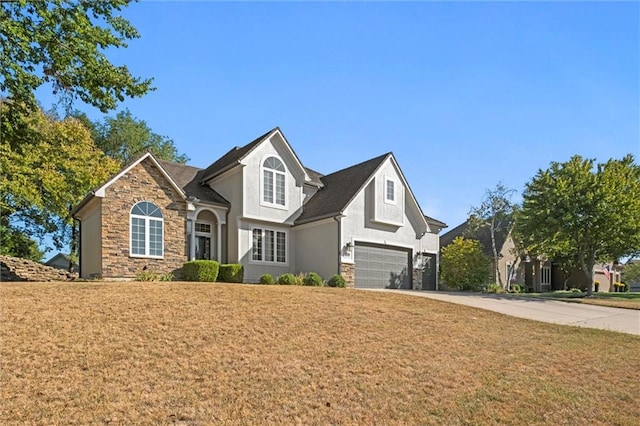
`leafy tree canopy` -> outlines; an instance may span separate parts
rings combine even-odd
[[[635,262],[626,264],[622,272],[621,276],[621,280],[627,283],[640,282],[640,260],[636,260]]]
[[[475,291],[480,290],[481,286],[487,283],[491,274],[491,268],[490,259],[484,254],[480,243],[476,240],[457,237],[452,243],[442,249],[441,262],[441,270],[440,279],[450,288],[456,288],[460,290],[470,290]]]
[[[11,122],[15,126],[20,125],[18,114],[38,109],[34,93],[37,88],[46,83],[51,83],[54,91],[69,102],[76,98],[105,112],[112,109],[126,97],[139,97],[151,90],[151,80],[134,77],[125,66],[113,65],[104,54],[110,48],[127,48],[127,40],[138,38],[139,34],[133,26],[119,14],[120,10],[128,5],[131,0],[72,0],[38,1],[17,0],[9,2],[3,1],[0,6],[0,93],[12,100],[3,120]]]
[[[0,145],[0,212],[3,224],[25,232],[29,236],[41,237],[45,234],[52,234],[56,247],[61,248],[68,240],[68,226],[71,221],[69,214],[69,208],[79,203],[88,191],[104,181],[119,168],[117,162],[106,156],[93,143],[89,132],[78,120],[71,118],[59,120],[45,114],[39,109],[33,112],[19,115],[24,126],[20,133],[4,132],[7,122],[3,121],[0,130],[3,136]],[[4,113],[7,104],[0,102],[0,114]],[[13,140],[19,136],[21,141]]]
[[[548,170],[539,170],[535,177],[527,184],[523,197],[523,205],[516,222],[516,229],[526,248],[532,253],[550,258],[566,258],[578,265],[593,283],[593,266],[598,261],[610,261],[640,252],[640,166],[635,163],[632,155],[628,155],[620,160],[613,159],[594,167],[594,161],[577,156],[564,163],[553,162]],[[589,295],[592,291],[592,286],[588,284]]]
[[[25,234],[3,222],[7,222],[8,218],[4,217],[0,220],[0,254],[10,256],[28,259],[40,262],[44,254],[39,248],[37,242]]]
[[[117,161],[122,165],[134,159],[142,153],[148,150],[161,159],[182,163],[186,162],[189,158],[185,155],[179,153],[173,140],[165,136],[158,135],[151,130],[145,121],[135,118],[128,109],[118,113],[115,117],[106,117],[103,122],[93,122],[84,114],[76,111],[73,115],[90,129],[94,143],[107,155]]]

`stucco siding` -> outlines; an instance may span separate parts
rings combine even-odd
[[[372,201],[372,206],[371,210],[373,214],[372,220],[378,222],[400,225],[404,225],[405,188],[400,177],[391,161],[387,160],[382,165],[376,174],[372,185],[370,189]],[[392,181],[393,191],[393,201],[387,200],[387,183]]]
[[[279,223],[292,223],[300,213],[304,196],[302,188],[302,176],[295,163],[287,153],[284,144],[280,143],[278,135],[255,148],[243,161],[245,165],[243,170],[244,188],[244,206],[242,216],[262,219]],[[263,181],[262,163],[270,156],[274,156],[284,163],[286,169],[285,192],[285,207],[275,206],[264,202],[262,189]]]
[[[325,279],[329,279],[333,275],[339,273],[339,252],[338,224],[333,218],[316,224],[305,225],[295,229],[296,249],[297,249],[296,260],[296,270],[299,272],[315,272]]]
[[[238,231],[239,263],[244,264],[244,282],[258,282],[261,276],[265,274],[271,274],[275,278],[280,275],[286,273],[296,273],[296,242],[293,232],[290,227],[266,222],[246,220],[238,220]],[[257,261],[252,260],[253,232],[255,228],[272,230],[286,233],[286,263],[281,263]]]
[[[101,260],[102,254],[102,237],[101,224],[102,220],[101,209],[101,199],[98,198],[91,201],[89,205],[85,208],[81,217],[81,241],[80,245],[81,249],[80,258],[81,271],[80,272],[82,278],[91,278],[102,274]]]
[[[209,183],[211,187],[231,203],[231,205],[228,216],[229,220],[226,224],[225,234],[223,237],[221,250],[226,256],[222,257],[229,263],[238,263],[239,257],[237,236],[238,232],[237,217],[242,215],[243,205],[243,175],[241,167],[228,174],[216,179]]]

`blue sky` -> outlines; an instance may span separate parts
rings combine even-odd
[[[575,154],[604,161],[631,153],[640,158],[640,7],[638,2],[450,2],[280,2],[142,2],[123,9],[123,14],[140,32],[141,38],[130,42],[129,48],[110,51],[109,56],[116,64],[126,64],[135,75],[154,78],[155,93],[121,104],[158,133],[170,137],[195,166],[205,167],[231,148],[245,143],[279,125],[304,164],[326,174],[392,150],[425,213],[454,227],[466,219],[470,206],[479,204],[485,191],[500,181],[521,193],[526,182],[552,161],[565,161]],[[96,110],[77,104],[95,120],[102,117]],[[41,90],[40,100],[46,108],[54,99]]]

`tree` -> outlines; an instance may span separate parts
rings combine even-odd
[[[155,133],[148,127],[147,123],[132,116],[131,112],[127,109],[118,113],[115,118],[106,117],[103,123],[93,122],[83,113],[76,112],[72,115],[77,118],[90,130],[95,144],[107,155],[117,161],[122,165],[127,163],[135,158],[143,152],[149,150],[159,158],[170,161],[184,163],[189,160],[186,155],[178,153],[173,140],[165,136],[161,136]]]
[[[496,234],[499,232],[505,232],[505,237],[510,233],[513,222],[516,206],[511,200],[511,196],[517,191],[508,188],[499,182],[494,189],[487,189],[479,207],[471,207],[470,214],[468,231],[470,236],[483,229],[487,229],[490,236],[493,261],[493,272],[500,286],[504,288],[505,286],[503,282],[499,265],[499,252],[496,242]]]
[[[3,217],[0,221],[0,254],[10,256],[33,260],[38,262],[41,261],[44,253],[39,248],[37,242],[25,234],[16,229],[11,227],[8,223],[4,223],[8,218]]]
[[[132,0],[73,0],[39,1],[18,0],[0,3],[0,91],[11,100],[2,120],[12,123],[11,128],[20,125],[20,115],[38,109],[34,91],[42,85],[50,82],[53,90],[69,103],[76,98],[105,112],[112,109],[126,97],[139,97],[152,90],[150,79],[143,79],[132,76],[126,66],[116,66],[107,59],[105,53],[108,49],[127,47],[127,40],[138,38],[139,34],[129,22],[117,14]]]
[[[452,243],[442,249],[441,261],[441,270],[440,279],[450,288],[455,287],[462,291],[469,290],[474,291],[479,290],[482,284],[486,284],[491,274],[491,268],[490,259],[483,253],[481,245],[477,240],[465,239],[461,237],[456,237]]]
[[[632,263],[630,262],[625,265],[623,270],[621,274],[621,280],[627,284],[636,282],[640,283],[640,260],[636,260],[636,261]]]
[[[88,130],[77,120],[71,118],[59,120],[45,114],[39,109],[34,112],[19,115],[23,126],[19,133],[5,132],[7,122],[3,121],[0,130],[3,136],[0,145],[0,223],[16,232],[7,235],[17,236],[16,231],[30,237],[40,238],[50,233],[58,250],[69,241],[71,220],[68,210],[78,203],[90,189],[105,181],[119,167],[115,161],[107,157],[93,144]],[[4,113],[7,104],[0,102],[0,114]],[[14,140],[18,135],[22,140]]]
[[[578,265],[588,279],[588,294],[592,295],[593,271],[594,263],[614,260],[640,252],[640,169],[631,154],[620,160],[612,159],[594,168],[594,160],[575,156],[565,163],[552,162],[546,171],[539,170],[535,177],[527,184],[523,197],[523,205],[515,226],[529,252],[552,258],[569,258]]]

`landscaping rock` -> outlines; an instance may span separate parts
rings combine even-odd
[[[13,281],[29,281],[33,282],[40,281],[68,281],[78,278],[78,273],[70,273],[67,271],[47,266],[37,262],[25,259],[7,256],[0,256],[0,281],[4,282]]]

